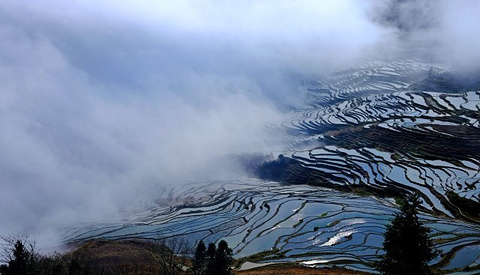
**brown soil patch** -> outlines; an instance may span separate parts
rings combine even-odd
[[[87,267],[95,273],[110,274],[163,274],[160,263],[165,259],[158,252],[164,250],[164,247],[158,243],[139,240],[121,240],[117,241],[101,240],[93,240],[82,245],[71,253],[71,255],[81,259],[82,265]],[[177,262],[180,258],[173,256],[172,261]]]

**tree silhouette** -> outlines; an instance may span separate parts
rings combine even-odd
[[[216,247],[214,243],[209,243],[208,250],[207,248],[206,267],[206,273],[204,274],[210,275],[214,275],[216,270],[215,265],[215,257]]]
[[[34,249],[34,244],[27,244],[25,240],[18,239],[14,242],[10,256],[7,248],[9,247],[5,248],[5,255],[4,257],[8,259],[8,265],[0,265],[0,274],[4,275],[29,274],[37,274],[38,269],[37,264],[38,260],[38,256]],[[15,240],[13,239],[2,238],[7,242],[11,243]]]
[[[424,275],[433,274],[428,264],[434,258],[440,253],[434,247],[432,242],[429,237],[430,229],[422,225],[418,218],[418,214],[417,209],[421,203],[418,194],[414,194],[407,197],[401,204],[401,212],[396,214],[390,225],[387,225],[383,246],[385,253],[378,264],[377,268],[382,274],[393,275],[401,275],[405,274],[414,275]]]
[[[221,275],[229,275],[231,274],[231,270],[230,265],[231,265],[233,261],[232,254],[232,250],[228,247],[228,243],[223,240],[219,242],[219,244],[217,250],[215,254],[215,260],[216,274]]]
[[[214,243],[209,243],[208,248],[205,253],[205,244],[201,240],[196,249],[196,250],[193,262],[193,273],[196,275],[231,275],[231,270],[230,266],[233,262],[232,251],[228,246],[228,243],[223,240],[219,242],[218,249]]]
[[[159,258],[160,267],[162,274],[169,274],[173,275],[178,274],[184,274],[182,267],[186,265],[186,258],[178,255],[188,255],[191,251],[191,247],[185,239],[177,237],[171,238],[162,238],[155,242],[160,245],[160,249],[156,249],[156,253]]]
[[[201,240],[198,245],[196,249],[193,261],[193,271],[195,275],[201,275],[205,273],[206,265],[206,248],[204,242]]]

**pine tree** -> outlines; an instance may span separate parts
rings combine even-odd
[[[204,242],[201,240],[198,245],[196,249],[193,261],[193,271],[195,275],[201,275],[205,273],[206,265],[206,248]]]
[[[231,274],[231,270],[230,266],[233,262],[232,251],[228,246],[228,243],[223,240],[219,242],[219,244],[217,250],[215,254],[215,259],[216,274],[221,275],[229,275]]]
[[[0,265],[0,274],[5,275],[11,275],[23,274],[21,275],[37,274],[37,257],[32,244],[28,247],[25,246],[25,242],[21,240],[17,240],[14,245],[12,253],[12,257],[10,261],[9,259],[8,265]]]
[[[206,273],[204,274],[211,275],[216,275],[215,258],[216,251],[216,247],[214,243],[209,243],[208,250],[207,248],[206,267]]]
[[[219,242],[218,249],[214,243],[209,243],[208,248],[205,253],[205,246],[203,242],[204,241],[200,241],[195,253],[195,256],[193,262],[193,273],[196,275],[231,275],[231,269],[230,267],[233,261],[232,250],[228,247],[228,243],[223,240]]]
[[[417,209],[421,202],[417,193],[408,197],[401,205],[401,212],[396,214],[394,218],[387,228],[383,245],[385,253],[382,258],[377,267],[382,274],[391,275],[402,275],[406,274],[413,275],[424,275],[433,274],[428,264],[434,258],[440,253],[434,247],[432,242],[429,238],[430,229],[422,225],[419,220]]]

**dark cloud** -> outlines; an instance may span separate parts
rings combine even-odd
[[[441,5],[438,1],[428,0],[388,0],[384,1],[381,1],[370,11],[370,15],[373,21],[387,27],[395,28],[406,33],[416,30],[428,29],[437,27],[440,22],[439,6]]]
[[[470,74],[477,71],[480,67],[480,51],[476,50],[480,45],[480,40],[477,36],[480,24],[480,2],[473,0],[462,0],[454,1],[440,0],[436,1],[426,0],[387,0],[383,1],[374,1],[368,12],[370,20],[390,31],[387,42],[395,50],[400,50],[399,57],[404,58],[412,57],[425,59],[429,61],[440,62],[450,65],[457,70]],[[385,55],[391,55],[393,51],[386,49]]]

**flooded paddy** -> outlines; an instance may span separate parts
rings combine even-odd
[[[150,239],[181,237],[193,243],[203,240],[208,243],[226,239],[237,258],[267,251],[272,252],[263,258],[263,262],[286,261],[299,262],[313,266],[331,264],[365,270],[372,270],[372,264],[382,252],[383,235],[386,225],[398,209],[392,199],[381,199],[370,196],[360,196],[308,185],[292,186],[254,180],[205,184],[193,184],[172,189],[169,195],[182,198],[192,196],[197,196],[197,203],[193,205],[180,204],[175,206],[153,206],[146,212],[138,213],[136,220],[128,223],[108,224],[103,227],[98,225],[69,230],[64,234],[65,241],[78,241],[98,238],[121,239],[129,238]],[[430,228],[439,248],[444,256],[433,260],[445,270],[455,270],[470,265],[474,268],[478,266],[480,231],[477,225],[459,221],[446,217],[442,218],[423,213],[420,218]],[[469,257],[462,257],[464,253],[469,253]]]
[[[449,68],[438,64],[426,63],[416,60],[392,62],[374,62],[354,68],[343,70],[317,80],[305,83],[306,90],[305,107],[293,110],[286,114],[287,120],[279,127],[288,131],[280,136],[286,144],[281,157],[255,171],[259,180],[250,178],[234,181],[195,183],[172,187],[164,204],[159,199],[145,210],[134,214],[131,221],[88,226],[66,230],[64,237],[65,242],[102,238],[118,239],[131,238],[150,239],[182,237],[194,244],[200,240],[207,242],[226,240],[237,258],[264,252],[261,262],[299,262],[306,265],[319,267],[335,265],[372,272],[372,265],[382,253],[383,235],[387,225],[399,208],[393,197],[418,192],[422,199],[421,221],[432,230],[432,238],[442,254],[430,263],[448,273],[461,271],[465,274],[477,274],[480,269],[480,216],[478,209],[480,201],[480,92],[467,90],[439,91],[417,84],[435,74],[447,73]],[[355,190],[348,187],[361,187],[362,195],[337,190]],[[169,201],[181,202],[172,205]]]

